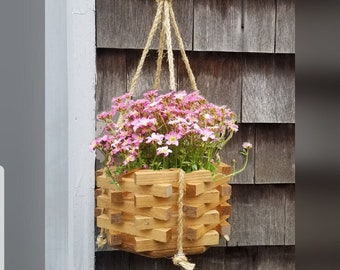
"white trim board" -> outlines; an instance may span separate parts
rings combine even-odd
[[[89,144],[95,136],[95,80],[96,76],[95,57],[95,0],[61,0],[57,1],[46,0],[45,5],[45,43],[46,49],[45,62],[46,66],[45,83],[46,90],[45,103],[46,148],[45,153],[45,177],[46,181],[45,202],[45,268],[51,270],[77,270],[94,269],[95,246],[94,241],[94,169],[95,155],[89,151]]]

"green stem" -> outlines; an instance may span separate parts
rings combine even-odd
[[[245,155],[246,156],[244,165],[243,166],[240,170],[234,172],[226,176],[227,177],[234,176],[244,171],[248,163],[249,149],[247,149]]]

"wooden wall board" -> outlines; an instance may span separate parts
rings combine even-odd
[[[236,170],[242,167],[244,160],[244,156],[240,155],[239,153],[242,148],[242,143],[247,141],[253,144],[253,148],[255,144],[255,126],[252,124],[239,124],[239,130],[220,153],[222,161],[228,164],[232,164],[232,160],[235,159],[236,161]],[[242,173],[231,178],[229,183],[234,184],[254,184],[254,169],[255,165],[254,154],[254,150],[252,149],[249,154],[249,159],[247,167]]]
[[[102,111],[111,109],[111,101],[113,97],[121,95],[125,93],[127,89],[126,80],[126,52],[123,50],[97,49],[97,56],[96,60],[97,70],[96,98],[96,111],[97,113]]]
[[[95,258],[96,263],[95,264],[95,270],[110,270],[114,269],[119,270],[136,270],[134,269],[143,270],[151,270],[149,269],[158,270],[168,269],[171,270],[179,270],[179,267],[173,266],[172,260],[164,258],[165,259],[157,259],[157,260],[119,250],[112,250],[108,251],[96,251]]]
[[[219,105],[226,105],[232,109],[237,115],[240,120],[241,104],[242,70],[242,59],[240,54],[229,53],[199,52],[193,52],[188,54],[188,56],[192,70],[196,78],[197,85],[202,95],[206,97],[209,101]],[[183,61],[179,59],[178,70],[179,76],[179,89],[191,89],[190,84]]]
[[[243,32],[242,31],[242,1],[236,0],[196,0],[194,3],[194,40],[193,49],[196,51],[242,51]]]
[[[276,44],[275,53],[295,53],[295,0],[277,0],[276,31]]]
[[[145,61],[140,78],[138,82],[136,87],[136,91],[134,96],[137,98],[143,97],[143,93],[149,90],[153,89],[154,85],[156,69],[157,51],[151,51]],[[137,50],[128,50],[127,53],[127,74],[128,92],[130,88],[131,81],[134,75],[138,65],[142,52],[143,51]],[[167,58],[165,57],[163,62],[161,76],[159,94],[163,94],[169,92],[169,71],[167,62]],[[175,61],[174,65],[175,69],[175,80],[177,80],[177,53],[175,53],[174,56]]]
[[[228,247],[224,248],[218,247],[209,248],[205,253],[196,255],[188,255],[189,260],[197,265],[195,269],[214,270],[266,270],[270,269],[285,270],[295,270],[295,246],[260,246],[258,247]],[[173,265],[171,259],[157,259],[157,260],[146,258],[141,256],[120,251],[112,251],[110,252],[96,252],[96,270],[109,270],[114,269],[118,270],[153,269],[157,270],[170,269],[175,269],[179,270],[179,268]]]
[[[231,231],[230,240],[227,244],[230,246],[248,246],[271,245],[284,245],[285,233],[285,198],[287,191],[287,185],[232,185],[232,194],[230,202],[233,208],[229,222],[231,225]]]
[[[285,245],[295,245],[295,185],[291,185],[290,184],[286,194],[285,211]]]
[[[96,0],[96,21],[97,43],[97,48],[109,48],[140,49],[144,48],[156,11],[156,1],[144,0]],[[191,50],[192,48],[193,11],[193,0],[178,0],[173,2],[173,7],[179,27],[184,43],[186,49]],[[160,29],[156,34],[156,35],[152,48],[157,48],[158,46],[159,35]],[[177,42],[174,47],[178,49]]]
[[[255,183],[259,184],[278,183],[295,183],[295,158],[294,154],[295,140],[295,124],[258,124],[256,127],[256,141],[254,150],[255,152]]]
[[[255,267],[256,270],[266,270],[270,269],[285,270],[295,270],[295,246],[276,246],[274,247],[257,247],[258,251],[256,252]]]
[[[275,0],[244,0],[243,3],[244,21],[243,25],[244,29],[243,47],[242,51],[247,52],[255,52],[272,53],[274,52],[275,34],[275,17],[276,9]]]
[[[294,55],[273,55],[251,54],[245,57],[242,91],[242,122],[255,123],[295,123],[295,78]]]

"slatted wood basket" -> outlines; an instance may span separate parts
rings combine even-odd
[[[112,247],[154,258],[173,256],[176,252],[178,207],[178,187],[179,169],[169,169],[160,171],[148,170],[140,170],[126,174],[120,180],[121,189],[117,190],[111,179],[103,174],[102,170],[97,171],[96,182],[97,187],[96,198],[96,216],[97,226],[105,231],[108,243]],[[227,202],[231,195],[231,187],[228,183],[229,177],[225,176],[231,173],[231,166],[221,163],[214,177],[210,171],[202,170],[186,173],[184,178],[185,184],[185,193],[183,198],[184,224],[183,230],[184,234],[183,246],[185,254],[197,254],[202,253],[210,246],[219,244],[220,235],[228,239],[230,234],[230,225],[227,221],[231,213],[231,205]]]

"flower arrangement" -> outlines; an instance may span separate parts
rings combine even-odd
[[[105,122],[105,127],[101,136],[95,139],[91,144],[90,148],[101,152],[104,156],[103,164],[106,174],[110,176],[119,190],[118,178],[123,174],[134,169],[147,168],[155,170],[174,168],[180,168],[187,172],[203,169],[209,170],[214,173],[219,162],[218,152],[224,147],[238,129],[235,113],[224,106],[218,106],[209,102],[196,91],[189,93],[182,91],[178,92],[172,91],[163,95],[158,95],[158,90],[151,90],[144,94],[144,98],[133,100],[130,93],[112,99],[112,109],[98,114],[97,119]],[[247,164],[249,149],[253,146],[249,143],[244,143],[241,153],[246,157],[244,165],[241,169],[232,173],[234,175],[243,171]],[[116,123],[112,120],[116,113],[120,113],[123,117]]]

